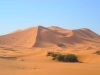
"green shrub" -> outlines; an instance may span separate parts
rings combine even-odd
[[[63,61],[64,60],[64,56],[62,54],[58,54],[56,57],[57,60],[59,61]]]
[[[57,44],[57,46],[62,47],[66,46],[63,44]]]
[[[77,62],[78,61],[76,56],[73,54],[66,54],[68,55],[64,55],[64,61],[67,62]]]
[[[77,57],[73,54],[68,54],[64,55],[59,53],[49,52],[48,51],[47,56],[52,56],[53,57],[52,60],[55,60],[67,62],[78,62]]]

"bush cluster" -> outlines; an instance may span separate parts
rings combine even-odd
[[[96,51],[94,54],[100,55],[100,51]]]
[[[55,60],[66,62],[78,62],[77,57],[73,54],[66,54],[64,55],[59,53],[49,52],[48,51],[47,56],[52,56],[54,61]]]
[[[65,45],[63,44],[57,44],[57,46],[61,47],[65,47]]]

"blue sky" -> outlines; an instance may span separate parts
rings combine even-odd
[[[100,34],[100,4],[100,0],[0,0],[0,35],[8,33],[18,29],[23,29],[29,27],[40,25],[45,26],[57,26],[68,29],[88,28],[99,34]]]

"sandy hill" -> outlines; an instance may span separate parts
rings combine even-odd
[[[34,27],[28,28],[24,30],[17,30],[9,34],[0,36],[0,75],[100,75],[100,36],[92,31],[88,29],[85,28],[73,30],[64,29],[59,27],[53,26],[46,28],[47,27],[38,26],[36,27]],[[84,63],[79,63],[79,62],[75,63],[65,62],[60,62],[56,60],[52,60],[52,57],[46,56],[48,51],[52,52],[59,52],[65,54],[70,53],[75,54],[80,62],[82,62]],[[58,44],[64,44],[64,47],[59,47]]]
[[[100,36],[92,31],[88,29],[83,28],[83,29],[70,30],[61,28],[60,27],[52,26],[47,28],[42,26],[36,26],[38,27],[33,27],[23,30],[18,30],[6,35],[0,36],[0,44],[3,45],[16,46],[31,47],[46,47],[53,46],[58,44],[73,45],[79,44],[92,43],[96,43],[94,44],[100,43]]]

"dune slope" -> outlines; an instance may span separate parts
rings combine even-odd
[[[0,36],[0,44],[3,45],[16,46],[31,47],[44,47],[53,46],[59,44],[64,44],[68,46],[69,45],[81,44],[88,43],[100,43],[100,36],[92,31],[88,29],[82,28],[84,29],[70,30],[64,29],[59,27],[51,26],[53,27],[48,27],[48,28],[41,26],[36,26],[38,27],[33,27],[23,30],[14,32],[6,35]]]

